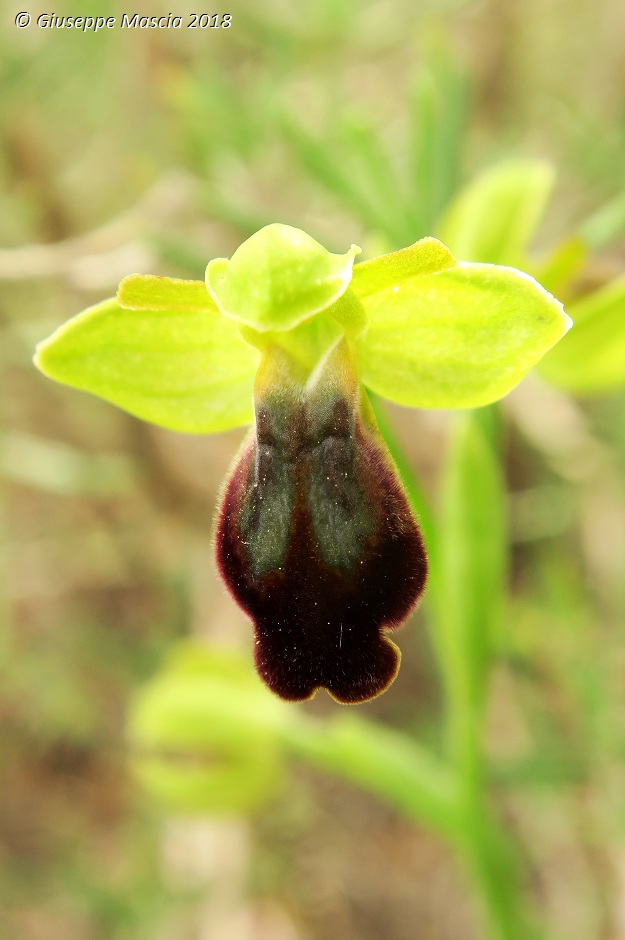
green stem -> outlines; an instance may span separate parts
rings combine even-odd
[[[472,880],[479,898],[486,930],[486,936],[495,940],[537,940],[544,936],[530,918],[519,889],[520,874],[516,857],[512,846],[499,826],[492,820],[492,814],[487,806],[474,804],[466,809],[469,816],[465,820],[465,843],[462,851],[465,866]]]
[[[495,818],[488,801],[483,744],[484,697],[488,678],[493,624],[497,618],[498,593],[504,589],[506,537],[498,517],[504,516],[503,489],[496,453],[497,421],[491,409],[484,409],[459,421],[446,475],[445,529],[439,531],[411,468],[378,400],[373,403],[380,430],[398,467],[409,499],[419,516],[430,552],[431,570],[430,604],[436,624],[433,638],[443,674],[446,698],[451,787],[457,801],[454,815],[456,830],[447,834],[457,846],[481,903],[488,940],[535,940],[542,935],[530,921],[522,895],[518,859],[506,835]]]

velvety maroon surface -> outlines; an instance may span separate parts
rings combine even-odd
[[[284,699],[296,701],[310,698],[319,687],[325,687],[337,701],[347,703],[363,702],[385,690],[398,672],[400,653],[383,631],[399,626],[421,595],[428,570],[421,536],[389,458],[377,437],[357,421],[347,436],[329,434],[322,440],[304,442],[280,454],[254,436],[244,449],[225,487],[216,530],[216,556],[221,573],[235,600],[253,620],[256,640],[255,657],[258,672],[270,688]],[[255,527],[266,524],[267,516],[256,511],[275,491],[275,479],[289,480],[288,539],[278,565],[261,574],[254,575]],[[324,538],[315,537],[315,521],[323,516]],[[334,565],[323,559],[331,550]],[[348,521],[356,520],[352,533]]]

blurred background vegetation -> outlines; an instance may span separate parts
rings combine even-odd
[[[31,364],[33,345],[72,314],[114,292],[120,277],[135,271],[200,278],[210,257],[227,256],[260,225],[277,220],[305,229],[334,252],[359,243],[367,258],[436,231],[443,210],[461,185],[502,158],[542,158],[557,168],[557,186],[534,245],[536,259],[583,232],[589,252],[565,284],[563,301],[576,299],[622,275],[625,168],[625,8],[616,0],[512,0],[475,2],[319,0],[298,6],[282,0],[231,0],[232,26],[225,30],[111,30],[96,35],[12,26],[20,6],[6,2],[0,36],[2,223],[0,227],[1,530],[0,605],[0,935],[21,940],[207,940],[326,940],[435,940],[482,937],[474,902],[455,858],[438,839],[345,782],[296,762],[280,769],[278,783],[259,808],[224,816],[166,811],[138,787],[130,772],[125,727],[128,704],[177,640],[191,636],[250,651],[250,630],[213,573],[210,533],[217,491],[242,434],[193,439],[150,427],[98,400],[52,385]],[[492,798],[523,856],[528,892],[551,936],[595,940],[625,938],[625,643],[625,432],[623,393],[573,397],[531,376],[502,404],[511,547],[510,587],[505,634],[489,693],[486,741]],[[400,633],[403,667],[391,692],[358,711],[436,745],[441,715],[441,687],[425,628],[426,609]],[[434,506],[449,422],[446,414],[391,409],[388,416]],[[135,10],[111,2],[84,0],[80,9],[59,2],[58,14],[117,15]],[[301,710],[323,720],[340,708],[322,693]],[[169,13],[166,4],[152,0],[141,13]]]

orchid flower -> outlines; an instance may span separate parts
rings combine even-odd
[[[261,677],[278,696],[291,701],[306,700],[325,687],[338,702],[361,703],[385,691],[397,674],[401,654],[386,634],[404,621],[423,593],[428,568],[423,540],[396,468],[376,424],[366,389],[404,406],[425,408],[467,408],[485,405],[505,395],[568,329],[570,322],[560,303],[527,274],[504,266],[458,262],[441,242],[429,237],[409,247],[353,266],[358,247],[333,255],[303,231],[275,223],[252,235],[230,258],[210,261],[204,282],[136,275],[123,279],[117,295],[75,316],[38,347],[35,363],[49,377],[107,399],[140,418],[183,433],[213,433],[248,423],[252,426],[222,490],[215,534],[216,562],[229,591],[254,624],[256,666]]]

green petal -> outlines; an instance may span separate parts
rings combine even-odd
[[[541,362],[540,373],[544,378],[568,391],[581,394],[606,392],[625,387],[625,276],[571,306],[574,328],[568,336]]]
[[[437,272],[451,268],[457,264],[455,259],[447,247],[435,238],[427,237],[406,248],[375,258],[355,266],[353,271],[352,290],[365,305],[368,298],[385,290],[392,289],[403,280]]]
[[[386,398],[408,406],[436,408],[461,408],[485,405],[503,396],[515,386],[538,360],[567,331],[570,321],[559,302],[528,275],[514,269],[484,264],[460,263],[455,267],[437,273],[405,279],[362,299],[369,319],[368,331],[357,341],[361,376],[365,385]]]
[[[524,266],[526,248],[539,222],[553,185],[555,175],[553,167],[547,161],[533,160],[510,160],[485,172],[467,186],[453,202],[443,219],[440,228],[440,236],[457,258],[470,261]]]
[[[344,255],[332,254],[303,231],[276,222],[263,228],[240,246],[231,259],[215,259],[209,263],[206,272],[206,281],[209,293],[223,314],[258,331],[291,329],[337,301],[346,290],[351,280],[354,255],[361,251],[355,245]]]
[[[173,430],[190,433],[216,432],[248,423],[252,418],[252,397],[253,379],[259,358],[258,352],[242,340],[234,323],[222,317],[209,299],[206,309],[124,309],[112,298],[85,310],[61,327],[37,348],[35,363],[44,374],[62,383],[96,394],[142,419]]]
[[[159,276],[134,274],[124,278],[120,283],[117,294],[117,301],[121,307],[142,310],[214,310],[214,305],[203,281],[184,280]]]

